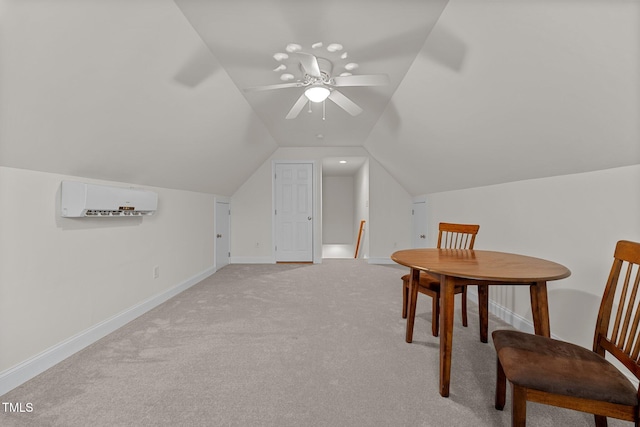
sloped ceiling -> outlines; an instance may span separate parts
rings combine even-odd
[[[130,183],[230,195],[279,147],[213,55],[209,55],[200,65],[217,71],[208,75],[197,88],[179,82],[185,78],[183,66],[207,48],[172,0],[100,0],[24,1],[2,1],[0,36],[0,165]]]
[[[398,0],[392,1],[350,0],[300,1],[266,0],[220,0],[216,1],[196,0],[175,0],[177,4],[268,129],[280,146],[355,146],[362,145],[420,50],[447,3],[447,0]],[[286,120],[285,116],[303,92],[303,88],[291,88],[272,91],[244,93],[242,89],[254,86],[284,83],[279,79],[281,72],[272,71],[281,63],[272,58],[275,53],[286,53],[286,45],[293,43],[300,45],[303,51],[332,61],[335,75],[347,71],[344,66],[351,62],[359,65],[354,74],[387,74],[391,82],[388,86],[339,88],[341,92],[365,110],[354,118],[332,102],[326,101],[325,121],[322,117],[322,104],[310,104],[312,114],[307,114],[307,107],[295,120]],[[301,79],[302,73],[294,53],[285,63],[288,72]],[[342,45],[344,49],[332,53],[326,48],[335,43]],[[347,52],[347,59],[339,57]],[[312,47],[317,43],[323,46]]]
[[[325,1],[245,0],[58,0],[0,0],[0,165],[131,183],[231,195],[278,147],[363,147],[413,195],[540,177],[595,170],[640,163],[640,0],[561,0],[329,0]],[[246,94],[244,87],[280,83],[273,54],[293,42],[308,48],[317,42],[342,44],[361,74],[387,73],[392,84],[379,88],[343,88],[344,93],[365,110],[355,118],[328,102],[324,122],[319,108],[288,121],[283,118],[300,95],[297,88]]]
[[[509,1],[457,1],[451,0],[422,49],[424,53],[453,38],[466,49],[460,68],[445,67],[423,54],[419,55],[392,99],[392,103],[383,114],[365,144],[365,148],[411,193],[415,195],[610,168],[640,163],[640,2],[636,0],[619,2],[566,0],[555,2],[529,0]]]

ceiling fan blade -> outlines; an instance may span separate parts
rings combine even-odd
[[[289,88],[297,87],[301,87],[304,85],[300,82],[291,82],[293,83],[288,83],[271,85],[251,87],[246,88],[242,89],[246,92],[261,91],[263,91],[276,89]]]
[[[209,49],[205,46],[201,46],[198,50],[194,52],[188,60],[174,76],[174,80],[188,87],[194,88],[218,71],[221,67]]]
[[[337,90],[333,90],[328,98],[346,111],[353,116],[359,115],[363,110],[356,104],[344,95]]]
[[[292,119],[296,118],[303,109],[307,103],[309,101],[308,100],[304,93],[303,93],[293,106],[289,112],[286,117],[286,119]]]
[[[385,74],[376,74],[374,75],[361,75],[341,76],[337,76],[333,78],[333,86],[339,87],[354,86],[381,86],[390,84],[389,76]]]
[[[321,74],[317,58],[314,55],[302,52],[297,52],[300,58],[300,62],[306,74],[311,76],[320,78]]]

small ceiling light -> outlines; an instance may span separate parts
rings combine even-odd
[[[343,47],[341,44],[335,43],[333,43],[326,47],[329,52],[335,52],[340,51],[344,48]]]
[[[312,44],[312,48],[315,49],[319,48],[323,46],[323,43],[321,42],[316,43]]]
[[[350,76],[353,74],[349,72],[344,72],[339,75],[343,77]]]
[[[348,162],[345,160],[340,160],[339,163],[341,164],[345,164]]]
[[[341,59],[346,59],[348,57],[348,53],[346,52],[345,52],[341,55]]]
[[[276,61],[281,61],[289,58],[289,55],[285,53],[277,53],[273,55],[273,56]]]
[[[345,65],[345,69],[349,71],[352,71],[358,68],[360,66],[356,63],[349,63]]]
[[[286,46],[286,51],[290,53],[296,52],[301,50],[303,48],[298,44],[291,43]]]
[[[284,64],[281,64],[272,71],[276,71],[275,72],[286,70],[287,68],[288,67]]]
[[[322,134],[317,134],[317,138],[319,139],[323,139],[324,137],[324,135]]]
[[[324,101],[330,94],[330,90],[326,87],[322,85],[313,85],[305,90],[305,96],[312,102],[318,103]]]
[[[295,77],[295,76],[289,73],[285,73],[281,75],[280,78],[283,81],[289,81],[294,79]]]

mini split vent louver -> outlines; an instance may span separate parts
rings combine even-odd
[[[61,186],[61,217],[131,217],[151,215],[157,210],[157,193],[140,189],[115,187],[71,181],[62,181]]]

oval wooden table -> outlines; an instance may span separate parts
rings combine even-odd
[[[408,321],[414,319],[418,290],[419,271],[425,271],[440,278],[440,393],[444,398],[449,395],[451,365],[454,306],[454,289],[457,284],[467,285],[477,285],[479,289],[479,299],[488,299],[487,287],[491,285],[528,285],[530,289],[531,306],[535,333],[549,337],[550,331],[546,282],[570,277],[571,272],[561,264],[538,258],[508,253],[478,250],[446,249],[436,249],[428,248],[403,250],[393,253],[391,259],[397,263],[410,268]],[[407,341],[411,343],[410,331],[414,328],[407,324]]]

